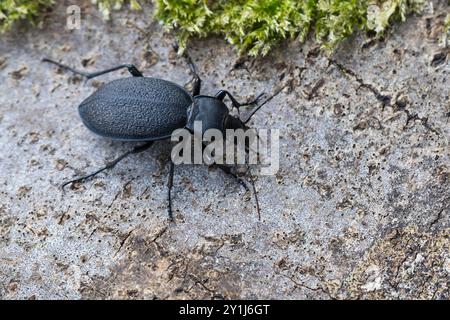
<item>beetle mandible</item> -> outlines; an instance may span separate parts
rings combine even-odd
[[[47,58],[41,61],[51,63],[61,68],[90,79],[121,69],[127,69],[132,77],[117,79],[105,84],[82,102],[78,108],[80,117],[84,125],[95,134],[114,140],[127,141],[141,141],[145,143],[126,152],[93,173],[65,182],[62,188],[70,184],[84,181],[106,170],[114,167],[127,156],[145,151],[153,145],[155,141],[169,139],[175,129],[186,128],[192,132],[194,121],[201,120],[204,128],[214,128],[223,132],[227,129],[247,129],[246,124],[255,112],[271,98],[257,106],[244,121],[237,117],[232,115],[223,100],[227,97],[231,100],[232,106],[238,110],[243,106],[256,105],[263,93],[250,102],[240,103],[227,90],[219,90],[215,96],[200,95],[201,81],[196,67],[189,56],[184,54],[193,75],[193,86],[191,94],[182,86],[166,80],[150,77],[145,77],[133,64],[124,64],[101,71],[89,73],[81,71]],[[170,159],[170,168],[168,178],[168,211],[169,219],[173,222],[172,203],[172,193],[174,170],[174,164]],[[222,164],[213,164],[234,178],[248,191],[248,187],[243,180],[231,171],[230,167]],[[259,216],[259,206],[254,186],[252,183],[257,208]]]

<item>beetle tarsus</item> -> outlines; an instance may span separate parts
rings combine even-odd
[[[151,141],[136,147],[130,150],[113,160],[113,161],[109,162],[103,167],[90,174],[71,180],[66,182],[61,185],[61,189],[65,190],[64,189],[67,185],[80,182],[84,182],[84,181],[93,177],[106,170],[114,168],[119,162],[128,156],[132,154],[136,154],[142,152],[146,150],[152,146],[154,142],[152,141]]]
[[[261,215],[259,201],[256,188],[255,186],[255,182],[253,178],[250,173],[249,177],[250,183],[252,187],[254,198],[255,198],[256,208],[258,216],[258,220],[261,221]]]
[[[174,222],[174,220],[172,210],[172,199],[171,195],[173,184],[174,168],[174,164],[171,160],[170,162],[170,166],[168,180],[168,212],[169,220],[170,222]]]

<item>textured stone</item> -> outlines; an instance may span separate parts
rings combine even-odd
[[[107,173],[61,192],[58,186],[65,180],[90,172],[137,144],[113,142],[94,135],[81,124],[76,106],[103,83],[128,74],[125,70],[87,81],[39,61],[44,55],[84,70],[99,70],[123,63],[133,63],[145,74],[184,84],[190,80],[189,67],[172,51],[173,38],[141,13],[116,13],[112,22],[102,22],[96,10],[85,5],[81,30],[65,30],[65,3],[61,3],[41,30],[15,31],[0,38],[0,146],[0,297],[4,299],[157,298],[304,298],[309,299],[354,298],[423,298],[448,299],[450,186],[449,63],[433,57],[447,52],[438,47],[438,35],[430,32],[443,18],[413,17],[387,34],[385,39],[362,46],[363,38],[348,40],[332,58],[319,53],[313,44],[284,43],[265,59],[239,58],[230,46],[217,39],[194,41],[188,50],[200,70],[206,95],[225,88],[244,101],[264,91],[272,92],[284,85],[284,89],[255,115],[251,123],[256,128],[280,128],[280,170],[275,176],[255,177],[263,217],[259,222],[252,197],[221,171],[201,166],[180,166],[175,168],[174,195],[175,225],[167,222],[166,186],[170,145],[159,141],[152,149],[127,159]],[[448,5],[443,1],[435,3],[435,13]],[[152,33],[142,34],[136,25]]]

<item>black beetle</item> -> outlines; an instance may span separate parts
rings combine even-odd
[[[99,135],[113,140],[132,141],[142,141],[146,143],[130,150],[93,173],[65,182],[62,187],[75,182],[81,182],[96,175],[105,170],[110,169],[130,154],[134,154],[147,150],[156,141],[170,138],[173,131],[180,128],[186,128],[192,131],[194,121],[201,121],[204,129],[216,128],[223,132],[227,129],[248,128],[244,125],[258,109],[267,102],[270,98],[253,110],[246,120],[242,121],[237,117],[231,115],[229,110],[223,101],[227,95],[238,112],[241,106],[255,105],[262,94],[252,101],[245,103],[239,103],[227,90],[221,90],[214,96],[200,95],[201,80],[190,57],[186,55],[187,62],[193,74],[193,89],[191,94],[184,88],[174,83],[164,80],[145,76],[133,64],[125,64],[101,71],[90,73],[80,71],[44,57],[43,62],[48,62],[89,79],[120,69],[126,68],[133,77],[118,79],[104,85],[81,103],[78,108],[80,117],[87,128]],[[172,209],[171,191],[173,184],[174,165],[171,160],[168,182],[168,211],[170,220],[173,220]],[[247,185],[225,165],[214,164],[235,179],[248,190]],[[257,209],[259,215],[259,205],[255,194]]]

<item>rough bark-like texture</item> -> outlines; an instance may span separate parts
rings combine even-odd
[[[448,52],[437,46],[444,16],[437,14],[449,9],[445,1],[435,2],[435,13],[412,18],[397,27],[383,39],[360,46],[362,39],[351,39],[330,59],[310,44],[285,43],[265,59],[240,59],[229,45],[215,39],[193,42],[188,50],[201,72],[206,95],[224,88],[246,101],[262,91],[272,92],[281,86],[286,87],[253,118],[251,125],[258,128],[280,128],[280,171],[274,176],[256,176],[262,219],[258,221],[253,198],[223,172],[203,166],[180,166],[175,168],[174,195],[175,224],[168,223],[166,207],[169,144],[161,141],[144,153],[132,156],[109,172],[62,192],[58,187],[65,180],[92,171],[137,144],[111,141],[95,136],[81,124],[76,106],[104,82],[127,75],[126,70],[87,81],[39,61],[45,55],[81,69],[99,70],[121,63],[133,63],[145,74],[184,84],[192,77],[184,61],[171,49],[174,39],[143,13],[117,13],[111,23],[103,22],[96,11],[83,1],[82,30],[65,30],[65,3],[59,4],[41,30],[13,31],[0,39],[0,186],[0,297],[4,299],[133,298],[288,298],[324,299],[339,298],[449,298],[450,134],[449,71]]]

